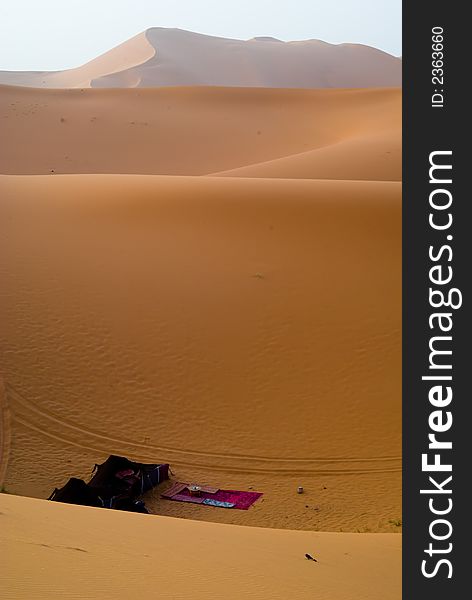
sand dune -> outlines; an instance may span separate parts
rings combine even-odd
[[[358,90],[299,90],[215,88],[178,88],[131,90],[41,90],[5,86],[0,88],[0,133],[9,142],[0,148],[0,172],[10,174],[89,173],[126,173],[180,175],[204,175],[222,172],[231,176],[332,179],[399,180],[401,176],[401,91],[396,89]]]
[[[332,45],[316,40],[285,42],[264,36],[243,42],[172,29],[152,28],[77,69],[42,73],[0,72],[0,153],[0,467],[2,538],[1,578],[10,598],[130,598],[160,594],[179,599],[228,598],[338,600],[394,600],[401,595],[401,229],[401,60],[369,47],[349,44]],[[92,466],[112,453],[147,462],[170,462],[173,478],[145,496],[146,505],[159,517],[86,508],[41,501],[72,476],[88,479]],[[263,491],[263,497],[247,512],[163,500],[159,495],[176,479],[226,488]],[[307,551],[319,562],[305,560]]]
[[[5,485],[10,492],[43,497],[70,475],[86,475],[94,462],[111,452],[172,463],[178,477],[224,486],[251,486],[266,493],[265,500],[246,513],[160,503],[158,512],[227,522],[306,529],[393,531],[390,521],[400,516],[400,316],[401,218],[399,183],[191,177],[69,175],[65,176],[1,177],[1,279],[2,361],[11,426],[11,449]],[[304,485],[308,493],[298,496],[295,487]]]
[[[66,505],[55,505],[43,501],[2,495],[0,499],[2,515],[2,558],[0,570],[5,598],[46,600],[56,599],[99,598],[103,600],[116,600],[161,595],[178,600],[216,598],[264,600],[286,600],[291,597],[300,600],[379,600],[396,600],[401,595],[401,536],[297,532],[207,524],[161,517],[130,514]],[[306,551],[317,557],[317,564],[304,559]],[[28,556],[28,569],[23,567]]]
[[[367,180],[394,181],[401,181],[401,139],[397,132],[393,130],[389,132],[359,134],[353,137],[316,149],[300,153],[215,174],[220,176],[245,177],[255,178],[260,177],[271,178]]]
[[[0,71],[0,83],[11,85],[56,88],[85,88],[90,87],[93,80],[132,68],[146,62],[154,56],[156,49],[148,42],[147,35],[143,32],[86,64],[80,67],[64,71],[50,72],[24,72]]]
[[[374,48],[357,44],[344,44],[334,45],[317,40],[287,42],[261,37],[246,41],[209,36],[176,29],[151,28],[79,68],[56,72],[0,72],[0,84],[58,88],[117,87],[202,86],[278,87],[283,88],[389,87],[401,85],[401,60]]]

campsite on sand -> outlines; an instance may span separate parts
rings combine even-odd
[[[154,32],[77,70],[45,75],[41,83],[32,75],[0,74],[0,134],[9,143],[0,147],[0,217],[1,485],[2,555],[9,556],[0,568],[12,598],[131,598],[149,594],[150,586],[180,598],[228,598],[338,600],[393,600],[400,597],[401,521],[401,92],[398,87],[402,61],[362,50],[366,68],[348,73],[335,66],[358,53],[354,47],[333,55],[328,44],[304,46],[303,53],[335,68],[335,87],[308,80],[304,89],[271,78],[272,51],[277,61],[286,50],[261,38],[267,68],[249,85],[247,72],[232,65],[235,81],[211,57],[232,52],[228,44],[185,36],[186,53],[198,52],[200,70],[186,80],[178,51],[182,36]],[[123,504],[126,510],[103,510],[95,488],[93,508],[45,500],[73,478],[74,493],[89,494],[93,467],[112,455],[171,469],[138,494],[143,471],[122,462],[112,473],[151,514],[127,513],[140,505]],[[159,67],[157,47],[161,38],[176,59]],[[95,575],[102,564],[107,581]]]

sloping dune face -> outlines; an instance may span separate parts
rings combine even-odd
[[[93,80],[112,75],[117,72],[122,72],[144,63],[153,57],[155,53],[155,49],[149,42],[145,33],[141,33],[106,53],[80,67],[68,70],[53,72],[16,72],[0,71],[0,83],[11,85],[53,88],[86,88],[91,86]],[[129,79],[127,87],[135,87],[136,81]],[[126,81],[126,76],[122,73],[121,77]]]
[[[2,495],[0,499],[2,524],[0,572],[3,586],[11,593],[9,597],[42,600],[96,598],[102,600],[124,600],[149,596],[152,589],[178,600],[213,598],[271,600],[324,600],[328,599],[355,600],[397,600],[401,594],[401,538],[392,534],[338,534],[286,531],[220,525],[94,509]],[[312,552],[317,558],[317,563],[305,560],[305,552]],[[30,559],[25,569],[25,555]]]
[[[246,41],[209,36],[176,29],[152,28],[124,43],[98,58],[79,68],[58,72],[0,72],[0,82],[4,84],[59,88],[64,87],[141,87],[202,85],[207,86],[277,87],[284,88],[335,88],[389,87],[401,85],[401,59],[367,46],[352,44],[333,45],[317,40],[282,42],[273,38],[261,37]]]
[[[320,179],[401,180],[401,93],[399,89],[335,90],[297,90],[236,88],[178,88],[131,90],[42,90],[5,86],[0,88],[0,128],[2,135],[9,142],[0,146],[0,172],[10,174],[89,173],[127,173],[177,175],[197,175],[222,174],[227,176]]]
[[[5,486],[11,492],[43,497],[70,475],[87,476],[94,462],[112,452],[146,460],[170,461],[179,480],[196,480],[223,487],[261,490],[266,496],[249,511],[226,511],[163,501],[151,495],[148,502],[158,513],[247,524],[305,529],[392,530],[388,522],[400,515],[400,361],[401,223],[400,184],[393,182],[355,182],[159,176],[72,175],[1,177],[1,343],[4,383],[4,438],[8,447]],[[304,485],[306,494],[296,495],[296,485]]]

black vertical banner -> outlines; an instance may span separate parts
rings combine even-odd
[[[467,416],[472,397],[466,381],[468,373],[472,378],[472,358],[467,342],[471,333],[469,311],[472,245],[471,191],[467,189],[466,181],[472,172],[472,161],[466,142],[471,134],[470,102],[467,97],[470,87],[470,40],[464,3],[431,1],[427,2],[403,2],[403,388],[403,443],[404,465],[403,490],[403,598],[407,600],[455,599],[470,594],[467,579],[472,576],[471,555],[467,541],[471,518],[466,516],[466,507],[471,508],[467,487],[472,433]]]

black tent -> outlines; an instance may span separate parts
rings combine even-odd
[[[90,487],[81,479],[75,478],[71,478],[62,488],[58,489],[56,488],[49,498],[51,500],[67,503],[89,506],[95,506],[99,507],[103,505],[99,498],[97,490]]]
[[[169,464],[154,464],[138,463],[116,455],[111,455],[104,463],[95,465],[92,479],[87,483],[80,479],[72,478],[62,488],[54,490],[49,499],[54,501],[137,512],[148,512],[143,503],[138,497],[168,478]]]
[[[140,495],[151,489],[163,481],[168,479],[169,468],[169,464],[149,464],[133,462],[126,458],[114,455],[111,455],[104,463],[95,465],[93,472],[93,476],[89,483],[92,486],[110,486],[116,489],[126,489],[136,495]]]

